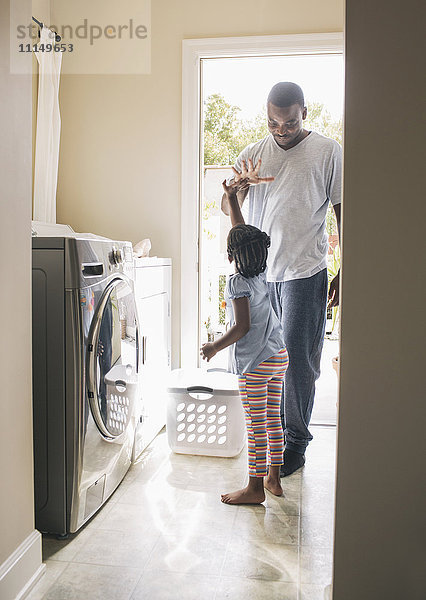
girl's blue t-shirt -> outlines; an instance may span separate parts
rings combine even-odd
[[[265,273],[251,278],[244,277],[237,273],[229,277],[227,282],[224,295],[226,304],[226,309],[231,327],[236,323],[231,300],[242,297],[248,297],[250,305],[250,330],[239,340],[229,347],[229,358],[228,371],[237,374],[243,374],[254,370],[265,360],[276,354],[285,347],[281,325],[271,305]]]

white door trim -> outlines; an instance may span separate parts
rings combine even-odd
[[[198,359],[198,328],[197,324],[199,312],[198,280],[199,216],[200,167],[201,78],[201,59],[206,58],[313,54],[339,54],[343,52],[344,42],[343,33],[302,34],[193,39],[183,40],[182,57],[182,141],[181,224],[181,367],[186,368],[196,367]]]

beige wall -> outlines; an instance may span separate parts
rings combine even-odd
[[[343,283],[341,375],[339,425],[334,600],[418,600],[425,597],[426,532],[425,521],[425,373],[426,307],[425,262],[426,255],[424,159],[426,81],[424,75],[425,37],[424,33],[425,3],[410,0],[402,3],[394,0],[347,0],[347,55],[343,237]]]
[[[180,327],[180,184],[181,150],[181,42],[187,38],[336,31],[343,30],[343,0],[308,0],[300,6],[288,0],[219,0],[213,3],[206,0],[152,0],[152,69],[150,75],[118,76],[62,76],[60,92],[62,127],[59,172],[57,217],[59,222],[70,223],[77,231],[91,231],[118,239],[129,239],[134,242],[150,236],[152,243],[152,254],[173,257],[173,362],[176,367],[179,359]],[[56,9],[52,0],[52,20]]]
[[[0,566],[34,530],[33,497],[32,420],[31,379],[31,335],[30,308],[31,238],[30,230],[31,208],[31,79],[30,74],[31,58],[28,54],[28,75],[9,75],[9,2],[1,2],[0,7],[0,114],[1,123],[0,166],[1,195],[0,200],[0,226],[1,286],[0,303],[1,327],[0,350],[0,511]],[[19,10],[22,17],[21,23],[27,23],[32,4],[27,0],[15,1],[15,10]]]

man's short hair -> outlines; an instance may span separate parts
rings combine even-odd
[[[300,86],[291,82],[279,82],[273,86],[267,98],[267,102],[281,108],[291,106],[295,104],[299,104],[303,110],[304,106],[304,95]]]

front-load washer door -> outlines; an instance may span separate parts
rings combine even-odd
[[[133,291],[128,282],[122,278],[116,278],[109,282],[97,306],[88,337],[87,354],[87,391],[92,414],[100,433],[108,440],[116,439],[125,432],[133,416],[138,393],[138,334],[134,296]]]

